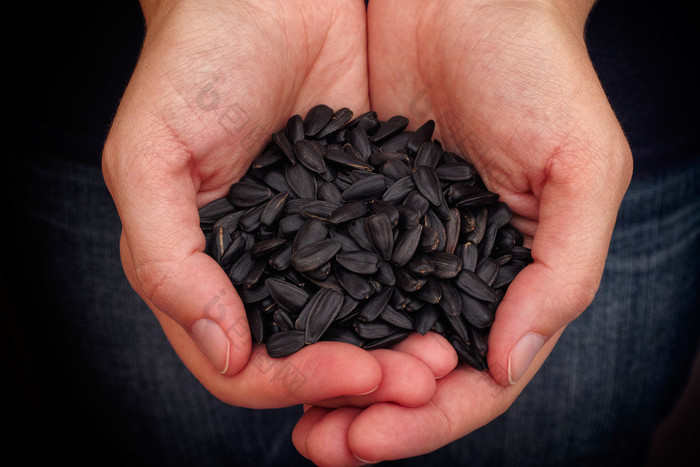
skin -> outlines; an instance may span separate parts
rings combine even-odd
[[[306,403],[306,411],[295,428],[292,441],[300,452],[318,464],[349,465],[428,453],[471,432],[506,411],[545,360],[564,328],[584,310],[597,291],[618,207],[633,170],[629,148],[587,56],[582,34],[591,1],[535,0],[480,2],[475,0],[423,2],[416,0],[371,1],[366,18],[363,1],[263,1],[143,2],[148,29],[141,58],[115,118],[104,152],[104,175],[123,222],[121,248],[125,274],[159,320],[175,351],[206,388],[227,404],[264,408]],[[437,123],[436,137],[449,149],[468,156],[491,189],[513,208],[516,224],[526,235],[535,261],[516,278],[501,304],[489,340],[489,373],[456,365],[456,354],[440,336],[414,336],[391,350],[367,352],[343,344],[321,343],[284,359],[270,360],[259,346],[252,346],[242,304],[225,274],[202,251],[205,243],[198,224],[197,208],[221,196],[242,175],[269,135],[284,125],[289,114],[302,114],[319,102],[360,112],[373,108],[383,119],[398,113],[408,116],[414,126],[432,117]],[[224,356],[197,345],[192,325],[203,317],[214,321],[230,343]],[[516,355],[517,342],[530,333],[545,342],[533,358]],[[306,381],[291,392],[281,376],[292,367]]]
[[[593,2],[521,1],[450,1],[387,0],[370,2],[368,13],[370,103],[383,119],[399,113],[418,123],[435,118],[438,138],[446,148],[467,155],[492,191],[498,192],[514,213],[516,225],[526,234],[534,260],[512,283],[499,309],[489,337],[488,374],[460,366],[438,382],[433,400],[420,407],[402,407],[392,403],[379,403],[338,416],[326,408],[309,408],[296,428],[293,439],[299,452],[316,462],[328,462],[330,453],[319,444],[336,447],[334,465],[355,465],[359,459],[369,462],[403,458],[431,452],[483,426],[507,410],[548,355],[566,326],[585,310],[598,288],[619,204],[629,184],[633,165],[628,144],[589,61],[583,36],[584,24]],[[516,352],[517,342],[531,332],[545,343],[532,359]],[[327,431],[319,436],[320,425]]]
[[[345,105],[357,113],[369,109],[367,78],[364,4],[360,1],[265,1],[142,2],[147,29],[142,53],[116,115],[104,149],[103,174],[122,220],[121,253],[124,270],[131,284],[156,315],[175,351],[204,387],[221,400],[234,405],[256,408],[281,407],[379,391],[394,400],[415,405],[431,399],[435,387],[432,368],[406,351],[374,354],[344,343],[322,343],[282,359],[270,359],[261,346],[252,343],[242,303],[224,271],[202,251],[206,242],[199,226],[198,208],[226,194],[231,184],[239,179],[273,132],[280,129],[292,113],[304,114],[319,101],[337,108]],[[204,318],[212,325],[207,328],[224,337],[225,346],[212,349],[211,338],[198,346],[196,322]],[[407,381],[384,390],[393,368],[414,368],[414,385]],[[434,351],[451,359],[453,353],[433,341]],[[382,364],[390,357],[393,365]]]

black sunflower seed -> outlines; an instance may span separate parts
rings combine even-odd
[[[283,170],[279,169],[277,170],[271,170],[265,171],[261,177],[262,181],[268,186],[274,190],[279,193],[286,192],[290,194],[290,198],[298,196],[293,191],[287,182]]]
[[[461,293],[462,305],[462,315],[469,324],[478,328],[485,328],[489,326],[493,323],[495,316],[493,311],[488,304],[480,300],[475,299],[470,295],[465,293]]]
[[[369,136],[366,133],[363,128],[358,127],[352,129],[349,134],[349,140],[350,144],[354,147],[361,156],[362,160],[367,162],[372,152],[372,150]]]
[[[414,209],[419,212],[419,216],[424,216],[427,212],[430,207],[430,203],[418,190],[413,190],[403,199],[402,206]]]
[[[366,323],[375,321],[380,315],[391,298],[393,293],[393,287],[385,287],[376,293],[370,298],[364,304],[360,309],[357,319],[362,322]]]
[[[443,181],[449,181],[454,182],[470,180],[474,175],[473,168],[465,163],[445,163],[436,168],[436,173],[439,179]]]
[[[468,326],[469,339],[470,343],[470,347],[475,354],[482,357],[486,357],[488,350],[488,333],[482,329],[476,328],[472,326]]]
[[[353,220],[364,216],[369,210],[364,201],[352,201],[345,204],[338,206],[332,213],[329,219],[333,224],[339,224]]]
[[[437,305],[431,304],[427,304],[417,311],[414,324],[415,331],[422,335],[428,334],[440,315],[440,309]]]
[[[370,350],[389,347],[398,343],[402,341],[408,337],[410,333],[407,331],[403,330],[401,331],[397,331],[391,334],[384,337],[371,340],[369,340],[363,343],[362,348],[366,350]]]
[[[287,311],[277,307],[273,313],[273,319],[274,321],[282,331],[289,331],[295,329],[294,322]]]
[[[325,222],[313,217],[311,218],[307,218],[297,231],[293,241],[293,252],[309,244],[318,242],[327,238],[329,234],[329,230]]]
[[[240,209],[225,215],[216,220],[213,225],[212,230],[216,229],[218,227],[222,227],[231,235],[239,229],[239,221],[242,216],[245,212],[244,210]]]
[[[415,130],[408,142],[407,149],[413,153],[417,153],[422,143],[430,141],[432,138],[435,127],[435,123],[434,120],[428,120]]]
[[[416,253],[422,234],[423,226],[417,223],[403,232],[398,238],[395,244],[391,257],[391,262],[396,266],[401,267],[406,265]]]
[[[326,222],[330,222],[331,215],[338,208],[334,203],[321,200],[314,200],[302,203],[300,207],[300,214],[307,218],[314,218]]]
[[[285,171],[285,176],[287,183],[293,192],[300,198],[315,199],[318,186],[318,181],[311,171],[307,169],[301,164],[288,165]]]
[[[440,281],[442,296],[439,305],[444,312],[449,315],[457,315],[461,313],[462,305],[461,295],[459,291],[451,281]]]
[[[456,205],[461,208],[466,207],[473,207],[486,206],[494,203],[498,201],[499,195],[495,193],[488,191],[480,191],[474,194],[469,195],[461,199]]]
[[[400,152],[373,151],[370,155],[367,161],[372,165],[376,167],[380,166],[389,161],[397,160],[405,163],[409,163],[409,158],[407,154]]]
[[[253,256],[251,251],[249,250],[243,252],[232,264],[229,271],[229,277],[234,285],[241,285],[243,283],[255,266],[256,260]]]
[[[232,185],[229,191],[228,200],[233,206],[247,208],[256,206],[266,201],[273,196],[271,189],[265,186],[250,180],[245,180]]]
[[[314,136],[330,123],[333,117],[334,113],[333,109],[326,105],[320,104],[313,107],[308,111],[306,116],[303,121],[304,131],[307,136]]]
[[[414,162],[414,168],[420,165],[425,165],[435,169],[440,161],[442,153],[442,149],[438,145],[431,141],[424,141],[419,147]]]
[[[203,205],[199,210],[200,223],[205,224],[210,223],[212,224],[221,218],[231,213],[235,210],[235,206],[226,198],[220,198]]]
[[[240,298],[244,304],[250,304],[260,302],[270,296],[269,292],[264,284],[252,288],[240,290]]]
[[[303,309],[309,298],[309,294],[301,287],[285,280],[280,278],[272,277],[265,280],[265,285],[269,291],[271,296],[280,307],[292,313],[298,313]]]
[[[288,356],[295,353],[305,346],[305,331],[292,330],[288,331],[282,331],[269,335],[266,344],[266,349],[269,356],[273,358],[278,358]]]
[[[378,129],[372,134],[371,139],[372,142],[380,142],[400,133],[407,127],[409,122],[407,118],[400,115],[395,115],[385,121],[381,121]]]
[[[394,326],[398,328],[409,330],[413,330],[414,324],[410,314],[404,311],[398,310],[389,305],[386,305],[381,313],[379,317],[381,320]]]
[[[365,201],[380,197],[387,191],[385,178],[381,174],[369,173],[369,176],[360,178],[342,191],[342,199],[347,202],[349,201],[360,200]]]
[[[262,224],[262,213],[266,207],[268,203],[262,203],[264,204],[259,204],[248,209],[241,217],[239,221],[239,227],[244,231],[248,232],[252,232],[258,229]]]
[[[380,196],[383,201],[393,204],[398,204],[402,202],[408,194],[416,188],[413,178],[410,175],[397,180],[388,187],[385,190]]]
[[[297,271],[306,272],[316,270],[332,259],[338,252],[341,246],[340,241],[332,238],[326,239],[310,243],[300,247],[292,253],[292,264]]]
[[[355,151],[348,149],[343,148],[339,149],[328,149],[325,158],[340,166],[350,169],[355,169],[360,170],[371,171],[375,168],[370,163],[361,158],[361,155]]]
[[[452,315],[444,314],[445,319],[452,329],[456,335],[460,337],[464,342],[469,342],[469,337],[468,324],[462,316],[461,314],[456,315]]]
[[[449,208],[448,217],[444,223],[446,235],[445,238],[445,246],[444,251],[447,253],[454,253],[458,243],[461,231],[461,216],[459,210],[456,208]]]
[[[293,238],[299,230],[307,220],[305,217],[300,214],[294,214],[290,215],[287,215],[281,218],[278,223],[278,230],[280,235],[284,238]]]
[[[422,277],[426,277],[434,273],[436,267],[435,263],[430,255],[426,254],[416,254],[408,261],[407,266],[411,273],[417,276]]]
[[[252,255],[257,257],[267,255],[275,251],[287,242],[282,238],[270,238],[268,239],[260,240],[256,241],[251,249]]]
[[[343,202],[340,191],[335,184],[329,181],[326,181],[319,185],[317,195],[319,200],[325,201],[339,207]]]
[[[319,340],[335,319],[341,309],[343,302],[343,294],[337,292],[330,289],[321,289],[317,294],[321,296],[316,300],[310,300],[308,314],[304,327],[305,331],[305,340],[306,344],[311,344]],[[302,311],[301,317],[304,311]]]
[[[252,338],[257,343],[263,343],[265,340],[265,323],[262,316],[262,312],[260,308],[255,306],[250,306],[246,308],[246,313]]]
[[[380,261],[379,266],[377,272],[372,277],[381,284],[387,286],[392,287],[396,284],[396,279],[392,265],[387,261]]]
[[[289,198],[289,192],[283,192],[275,195],[267,202],[265,207],[261,213],[260,220],[262,225],[269,227],[276,225],[285,213],[285,205]]]
[[[400,179],[411,175],[411,170],[408,164],[400,160],[394,159],[385,162],[377,171],[382,174],[391,180],[396,181]]]
[[[356,321],[353,325],[358,335],[364,339],[378,339],[386,337],[400,330],[401,329],[388,323],[375,321],[366,323],[364,322]]]
[[[456,253],[462,260],[462,268],[472,271],[476,271],[476,267],[479,257],[477,245],[469,241],[468,241],[458,246]]]
[[[450,254],[445,252],[436,251],[429,254],[429,256],[433,262],[435,267],[432,273],[435,277],[442,279],[452,279],[458,276],[458,275],[462,269],[462,261],[460,257],[454,254]]]
[[[304,127],[303,123],[303,119],[300,115],[296,114],[290,117],[287,121],[285,128],[286,135],[292,147],[296,142],[304,139],[305,135]]]
[[[480,277],[476,273],[469,270],[462,270],[456,277],[456,284],[462,291],[475,298],[487,302],[495,301],[497,297],[493,289]]]
[[[216,226],[213,230],[210,245],[210,255],[216,262],[221,264],[222,257],[232,240],[230,235],[223,226]]]
[[[231,236],[231,240],[228,245],[226,249],[221,257],[219,262],[224,269],[227,269],[233,262],[236,257],[245,250],[246,244],[246,240],[241,231],[235,231]]]
[[[468,364],[479,371],[484,371],[488,369],[485,359],[479,357],[472,352],[467,344],[456,335],[449,338],[450,343],[455,350],[460,360]]]
[[[405,268],[402,268],[395,272],[396,278],[396,285],[403,290],[410,293],[415,292],[421,289],[425,284],[427,279],[424,277],[422,277],[412,274],[411,271]]]
[[[372,248],[382,259],[387,260],[391,258],[394,247],[394,239],[391,222],[386,214],[382,213],[370,215],[364,219],[365,231],[370,244]]]
[[[437,230],[428,225],[423,225],[421,235],[419,246],[422,252],[432,252],[437,251],[440,244],[440,237]]]
[[[387,138],[379,143],[379,150],[387,152],[408,152],[407,146],[409,141],[412,134],[411,132],[403,132]]]
[[[426,277],[425,284],[416,292],[415,296],[424,302],[433,304],[437,304],[441,302],[442,296],[442,288],[439,280],[433,277]]]
[[[340,266],[335,269],[335,275],[337,280],[344,290],[352,297],[357,300],[365,300],[374,294],[375,290],[369,279],[363,275],[358,274],[348,270]]]
[[[364,340],[361,338],[350,329],[344,327],[336,326],[331,326],[324,334],[321,340],[325,341],[329,341],[345,343],[354,345],[360,347],[364,344]]]
[[[270,255],[268,260],[268,264],[277,271],[281,271],[285,270],[291,266],[292,242],[286,242],[277,250]]]
[[[280,149],[287,158],[290,163],[295,164],[296,162],[293,146],[288,137],[284,131],[280,131],[272,134],[272,140],[276,146]]]
[[[483,257],[479,259],[475,269],[475,273],[489,286],[493,286],[499,272],[500,266],[495,260],[489,257]]]
[[[442,193],[440,182],[434,168],[426,165],[417,165],[412,171],[412,177],[416,187],[420,193],[434,205],[440,205],[444,199]]]
[[[492,285],[493,289],[498,289],[506,286],[510,284],[518,273],[523,269],[523,265],[516,263],[508,263],[500,266],[496,277]]]
[[[325,151],[323,146],[318,142],[311,140],[301,139],[294,144],[294,153],[298,162],[302,164],[308,169],[313,172],[321,174],[325,172],[326,168],[324,157]]]
[[[323,138],[339,130],[347,123],[351,120],[353,116],[353,112],[348,108],[341,108],[333,113],[331,119],[316,135],[317,138]]]
[[[342,266],[350,271],[360,274],[370,275],[378,271],[380,263],[380,259],[376,254],[376,253],[364,250],[357,250],[359,251],[343,252],[336,255],[336,261]]]

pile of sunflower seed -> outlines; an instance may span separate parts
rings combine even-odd
[[[412,332],[436,332],[446,337],[464,362],[486,371],[487,337],[499,303],[511,281],[532,259],[521,234],[511,223],[512,212],[497,194],[488,190],[472,165],[456,154],[448,151],[433,136],[435,124],[431,119],[413,131],[408,131],[408,118],[398,115],[382,121],[373,110],[355,117],[347,107],[336,111],[325,105],[316,105],[305,116],[295,115],[273,136],[241,179],[230,187],[228,195],[199,208],[201,227],[207,239],[206,251],[226,271],[244,303],[253,339],[264,344],[270,357],[284,357],[320,340],[345,342],[369,349],[388,347],[406,338]]]

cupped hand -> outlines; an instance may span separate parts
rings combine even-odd
[[[331,445],[329,438],[335,440],[336,465],[408,457],[430,452],[477,429],[507,410],[549,354],[565,327],[585,310],[598,289],[618,208],[631,177],[632,165],[629,147],[588,57],[583,31],[593,1],[561,2],[553,0],[511,1],[452,1],[386,0],[369,3],[368,15],[370,101],[382,119],[398,114],[406,115],[415,126],[431,118],[436,122],[436,136],[447,149],[466,155],[491,189],[514,210],[514,223],[525,233],[534,259],[513,281],[500,305],[489,336],[488,374],[461,366],[438,381],[432,401],[419,407],[406,407],[391,403],[376,403],[363,410],[317,408],[309,409],[296,427],[294,439],[298,450],[317,462],[326,461],[314,453],[324,452],[321,442]],[[314,436],[318,426],[326,426],[325,436]]]
[[[344,344],[324,343],[283,359],[270,359],[261,347],[252,345],[244,308],[226,273],[204,252],[205,240],[199,225],[198,208],[213,200],[225,196],[231,184],[239,179],[273,133],[283,127],[288,117],[296,113],[304,115],[314,104],[322,103],[359,112],[368,110],[364,3],[358,1],[264,0],[260,1],[142,2],[147,29],[142,53],[116,114],[103,154],[104,177],[122,221],[121,251],[124,269],[130,283],[155,313],[175,351],[208,390],[225,402],[246,407],[277,407],[369,392],[379,386],[382,371],[378,361],[366,351]]]

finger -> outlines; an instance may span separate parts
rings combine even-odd
[[[409,337],[392,347],[393,350],[399,351],[410,355],[419,360],[431,370],[435,378],[442,378],[451,372],[456,366],[458,362],[458,358],[454,349],[444,337],[434,332],[430,332],[425,335],[416,333],[412,333]]]
[[[244,307],[224,270],[210,257],[201,251],[190,252],[178,260],[166,261],[152,260],[143,264],[138,272],[131,246],[123,234],[120,242],[123,268],[131,284],[153,311],[167,315],[187,333],[191,342],[196,342],[201,353],[208,358],[210,370],[226,375],[237,374],[246,364],[250,354],[251,339]]]
[[[153,310],[172,346],[185,365],[212,394],[221,400],[230,404],[252,408],[285,407],[305,402],[310,403],[343,395],[365,394],[377,388],[381,379],[381,367],[370,353],[358,347],[340,343],[322,342],[307,347],[288,357],[273,359],[268,356],[263,346],[252,343],[245,312],[241,313],[239,318],[223,330],[226,334],[237,336],[231,342],[229,353],[233,355],[247,355],[245,365],[233,376],[216,371],[212,366],[210,353],[192,334],[167,314],[160,311],[146,298],[145,303]],[[206,311],[207,318],[220,322],[227,322],[225,317],[231,314],[227,308],[222,293],[209,302],[215,304]]]
[[[353,396],[344,396],[322,401],[316,404],[332,408],[345,406],[364,407],[377,402],[391,401],[401,405],[413,407],[421,405],[429,401],[434,394],[435,386],[435,378],[432,371],[423,362],[409,354],[389,349],[378,349],[370,352],[381,367],[381,381],[377,389],[365,395]]]
[[[319,466],[356,466],[366,464],[354,456],[348,445],[347,436],[347,431],[353,420],[361,413],[361,409],[349,407],[345,407],[325,412],[321,418],[316,413],[313,425],[309,428],[303,441],[305,456]]]
[[[541,350],[526,373],[517,384],[505,387],[494,381],[487,372],[478,371],[462,364],[444,378],[438,380],[435,395],[430,402],[419,407],[405,407],[390,403],[381,403],[370,406],[355,418],[347,431],[348,444],[354,455],[358,458],[373,462],[406,458],[429,453],[474,431],[502,414],[515,400],[550,352],[560,334],[556,334]]]
[[[382,379],[382,367],[370,353],[356,346],[334,342],[320,342],[303,348],[290,356],[279,358],[271,358],[263,345],[253,344],[248,364],[237,374],[231,377],[212,371],[208,361],[186,332],[166,315],[157,313],[163,329],[186,366],[215,397],[228,404],[250,408],[276,408],[302,404],[316,404],[321,401],[342,396],[366,394],[376,390]]]
[[[333,410],[316,406],[306,406],[303,414],[299,421],[296,424],[292,432],[292,442],[299,453],[306,458],[310,460],[310,455],[306,447],[306,440],[311,429],[324,417]]]
[[[581,157],[585,162],[567,160],[570,156],[552,159],[540,196],[538,221],[531,249],[534,262],[526,267],[513,281],[499,307],[490,333],[488,362],[495,379],[502,384],[511,384],[519,379],[540,347],[557,331],[578,317],[591,302],[599,286],[618,209],[629,182],[630,173],[626,164],[629,149],[621,134],[615,142],[613,136],[602,138],[605,142],[600,149],[607,148],[610,152],[603,162],[598,156],[582,153]]]

